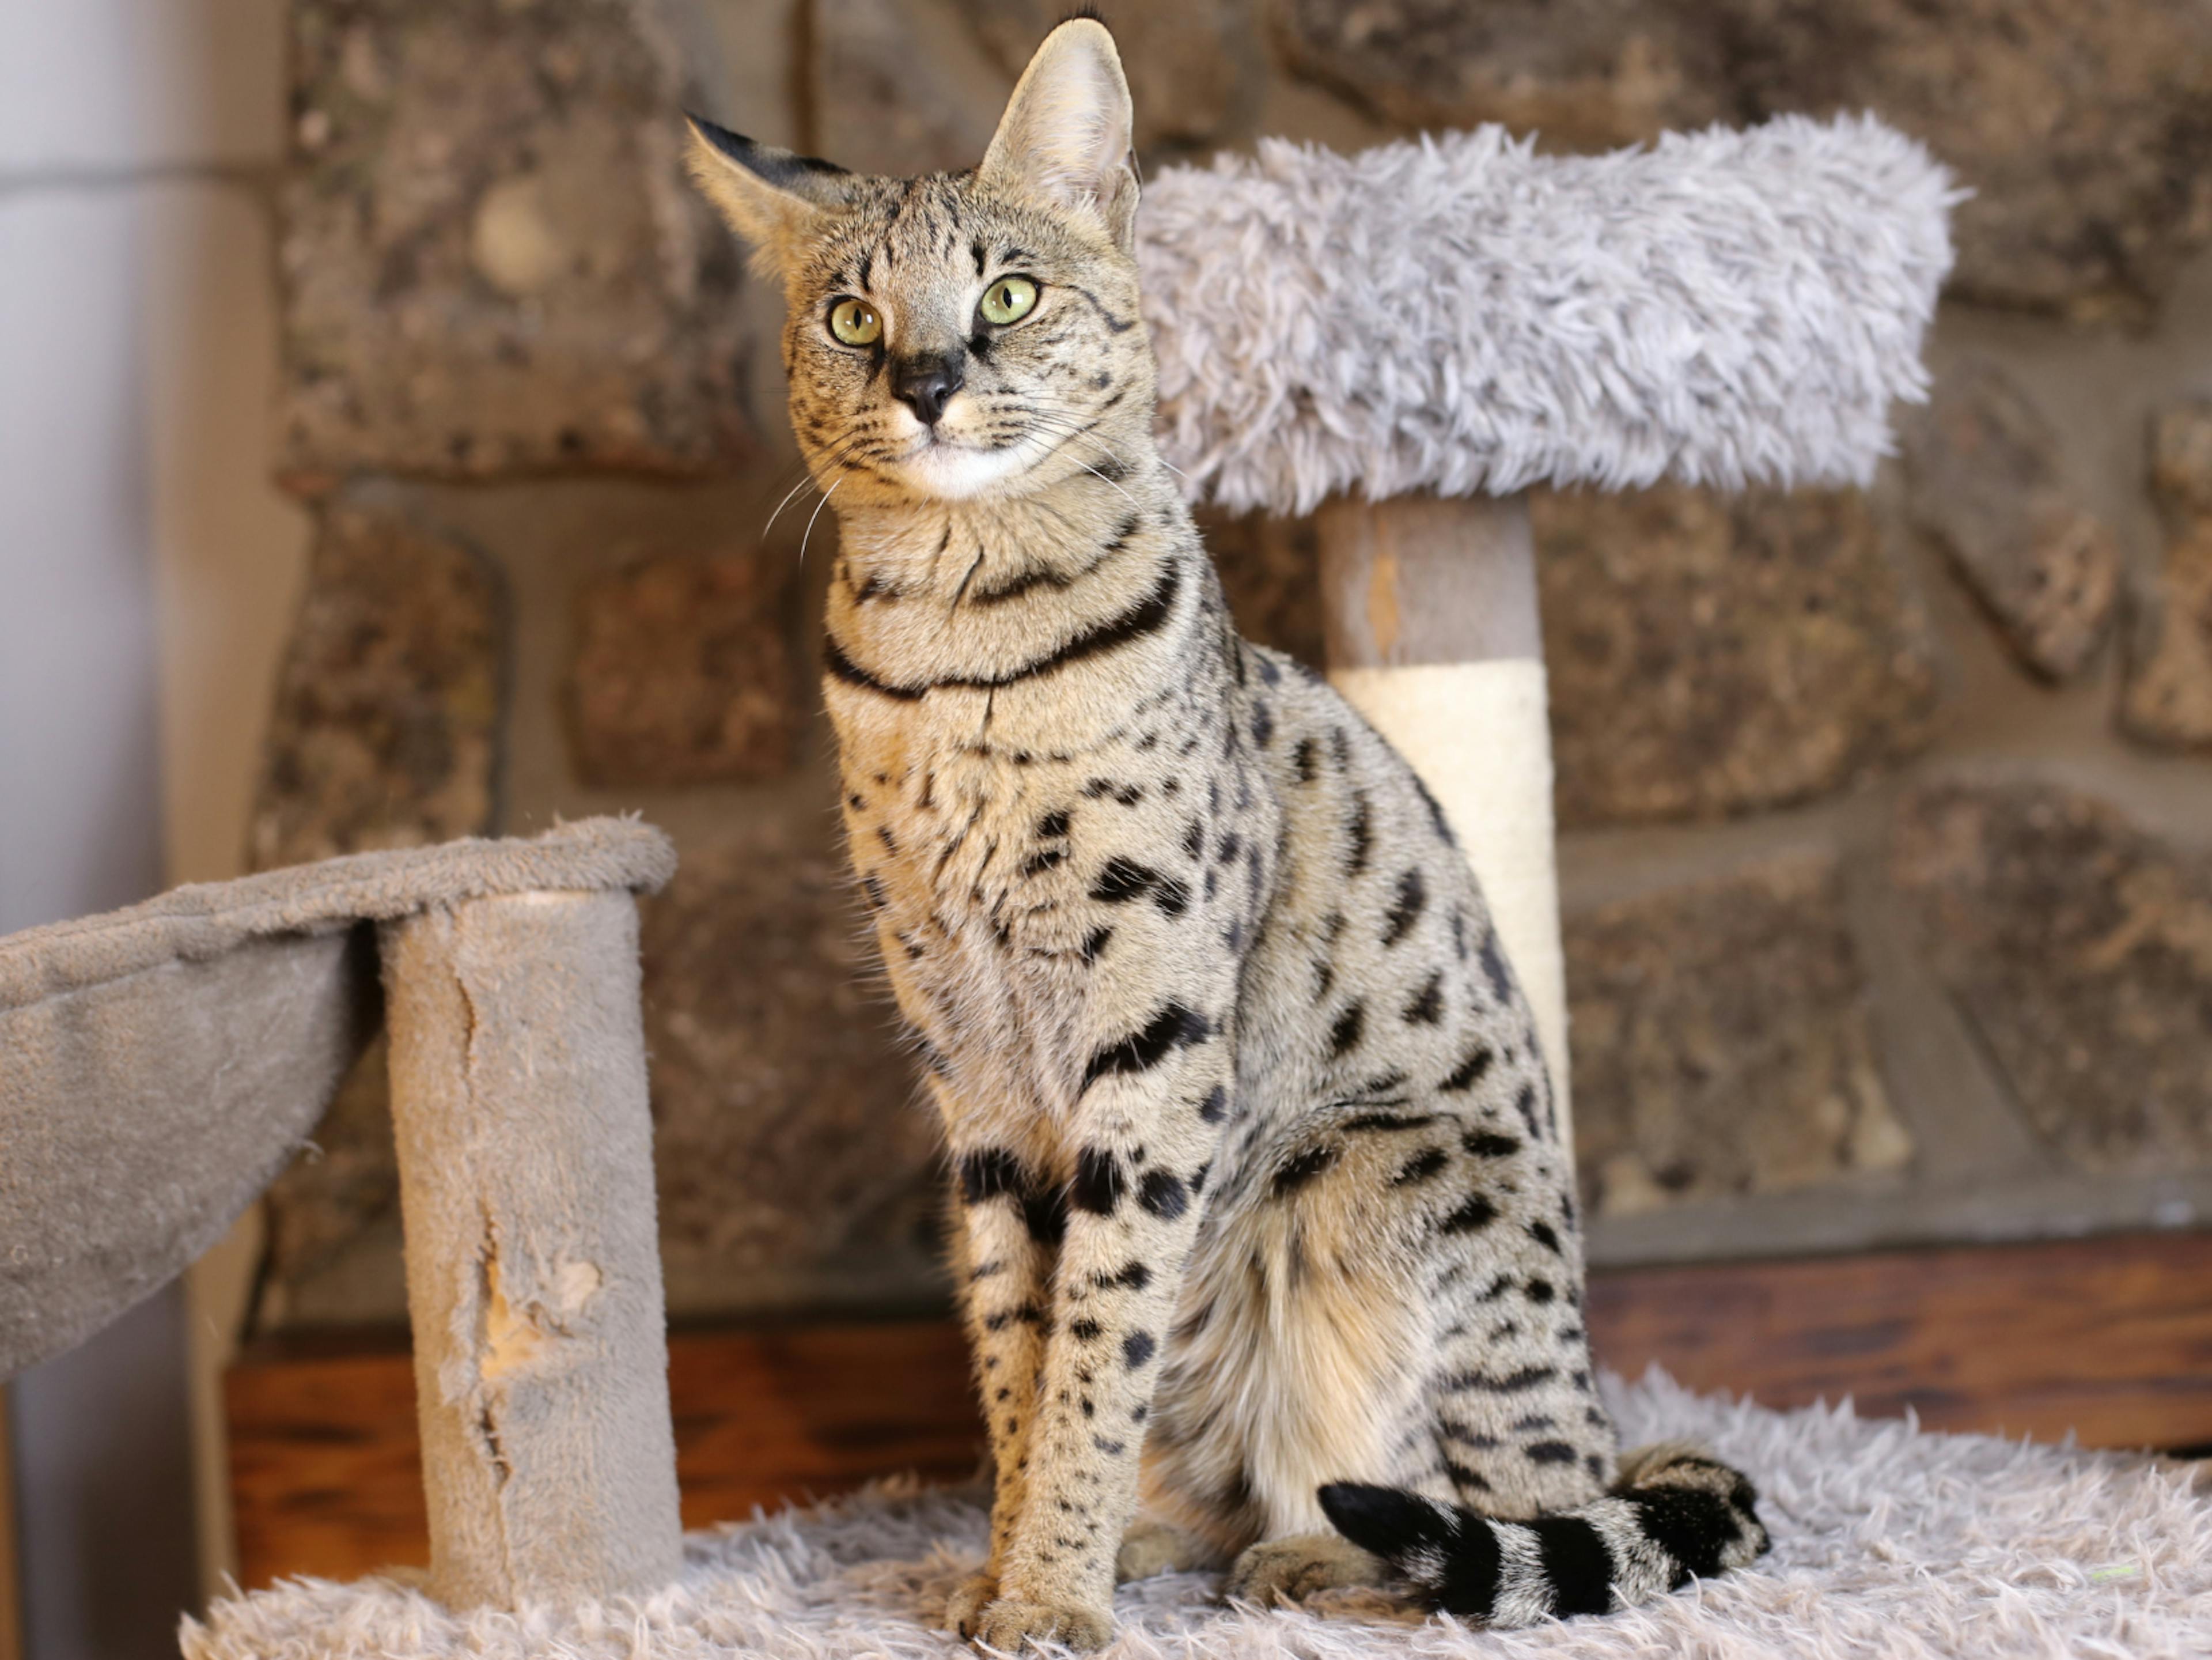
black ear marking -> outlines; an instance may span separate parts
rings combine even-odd
[[[686,112],[686,119],[698,137],[725,158],[742,167],[774,186],[804,193],[806,181],[825,176],[849,176],[848,170],[821,158],[803,155],[760,143],[695,112]]]

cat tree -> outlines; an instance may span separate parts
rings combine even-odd
[[[648,1614],[595,1600],[669,1584],[680,1567],[632,897],[672,872],[666,842],[642,825],[595,819],[538,838],[358,856],[176,893],[132,909],[0,939],[0,1377],[76,1342],[183,1268],[295,1155],[380,1015],[388,1026],[435,1594],[441,1609],[392,1584],[282,1586],[228,1602],[185,1634],[192,1655],[623,1652]],[[1160,361],[1164,442],[1195,493],[1232,507],[1320,512],[1332,675],[1429,778],[1483,878],[1564,1085],[1564,1015],[1533,548],[1515,491],[1530,483],[1863,480],[1885,446],[1887,403],[1923,388],[1917,348],[1948,258],[1947,178],[1915,145],[1870,121],[1782,121],[1595,159],[1542,157],[1492,130],[1343,157],[1285,145],[1156,180],[1139,219],[1147,313]],[[697,1652],[764,1594],[702,1612],[690,1574],[649,1607]]]
[[[1653,148],[1586,157],[1544,156],[1495,126],[1343,155],[1285,143],[1159,176],[1143,198],[1139,246],[1146,312],[1159,365],[1161,446],[1196,496],[1235,509],[1316,514],[1329,678],[1417,768],[1443,806],[1482,884],[1537,1021],[1566,1127],[1569,1098],[1547,693],[1526,486],[1866,483],[1888,446],[1889,404],[1925,395],[1920,344],[1951,260],[1948,175],[1917,144],[1872,119],[1784,117],[1748,131],[1664,136]]]

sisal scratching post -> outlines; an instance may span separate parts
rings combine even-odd
[[[1453,500],[1411,495],[1377,503],[1334,497],[1316,514],[1329,679],[1431,787],[1481,885],[1510,961],[1530,1004],[1557,1098],[1561,1142],[1571,1146],[1564,965],[1560,941],[1547,693],[1531,529],[1522,496]]]
[[[682,1560],[641,1023],[635,905],[629,891],[528,891],[468,900],[383,924],[381,933],[419,1415],[430,1528],[433,1593],[451,1608],[650,1590],[675,1578]]]

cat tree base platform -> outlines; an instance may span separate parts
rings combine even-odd
[[[1686,1393],[1656,1371],[1634,1386],[1607,1379],[1607,1399],[1628,1444],[1686,1435],[1756,1475],[1776,1548],[1756,1566],[1624,1612],[1502,1633],[1424,1619],[1376,1593],[1339,1593],[1297,1613],[1219,1607],[1213,1575],[1171,1575],[1121,1589],[1114,1654],[1150,1660],[1362,1660],[1370,1656],[1626,1658],[1634,1655],[1844,1657],[1888,1654],[1995,1660],[2087,1651],[2181,1656],[2212,1629],[2212,1500],[2191,1466],[2144,1456],[1924,1432],[1905,1422],[1858,1420],[1846,1408],[1813,1408],[1786,1414]],[[303,1578],[220,1602],[182,1633],[185,1660],[448,1660],[775,1657],[968,1657],[974,1651],[934,1625],[947,1591],[981,1559],[988,1517],[977,1487],[925,1488],[911,1481],[883,1484],[842,1501],[687,1535],[682,1578],[662,1590],[638,1597],[453,1615],[402,1576],[346,1584]]]

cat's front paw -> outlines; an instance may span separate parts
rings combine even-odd
[[[1059,1643],[1077,1652],[1088,1652],[1104,1647],[1113,1633],[1110,1614],[1105,1609],[1030,1602],[1012,1598],[1001,1598],[981,1608],[975,1630],[969,1633],[975,1642],[1010,1656],[1019,1654],[1025,1645]]]
[[[969,1639],[977,1635],[978,1616],[985,1607],[997,1599],[999,1593],[998,1576],[987,1571],[980,1571],[969,1576],[947,1596],[943,1626]]]

